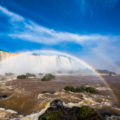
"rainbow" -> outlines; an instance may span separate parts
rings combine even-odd
[[[4,52],[8,57],[0,61],[1,62],[5,61],[5,60],[18,55],[25,54],[27,53],[28,54],[32,53],[37,52],[41,54],[47,54],[45,53],[50,54],[54,55],[52,54],[58,55],[62,55],[70,57],[75,59],[81,63],[81,64],[85,66],[98,76],[100,80],[102,80],[106,87],[109,88],[111,94],[115,101],[116,102],[118,102],[118,99],[115,94],[111,87],[102,76],[102,74],[101,76],[99,72],[98,72],[91,66],[86,62],[79,58],[68,54],[66,53],[64,53],[52,50],[34,50],[36,51],[31,51],[19,53],[15,54],[17,53],[10,53],[10,56],[9,54],[8,56],[9,53]]]
[[[111,87],[107,82],[98,71],[97,72],[94,68],[84,61],[78,58],[83,64],[87,65],[89,69],[90,69],[98,76],[100,80],[102,80],[106,87],[109,88],[110,92],[116,103],[118,103],[118,99]]]

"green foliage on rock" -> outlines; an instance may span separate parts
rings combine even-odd
[[[72,86],[67,86],[63,89],[67,91],[75,92],[75,88]]]
[[[61,117],[62,113],[58,110],[53,110],[55,111],[50,111],[45,114],[47,115],[44,115],[38,119],[41,120],[61,120]]]
[[[95,88],[91,87],[83,86],[79,87],[67,86],[64,88],[64,90],[74,92],[86,92],[93,93],[97,93],[97,90]]]
[[[99,114],[92,108],[88,106],[82,106],[80,109],[79,107],[67,108],[63,106],[62,106],[61,102],[63,101],[57,100],[56,100],[52,102],[50,108],[48,108],[44,114],[40,116],[39,116],[38,120],[102,120]]]
[[[95,110],[88,106],[82,106],[79,111],[78,114],[78,118],[81,120],[100,120],[100,116],[95,112]]]
[[[24,79],[32,77],[35,77],[35,74],[27,73],[24,75],[19,75],[18,74],[17,79]]]
[[[96,89],[91,87],[87,87],[86,90],[86,92],[93,93],[97,93]]]
[[[17,79],[26,79],[28,77],[25,75],[19,75],[18,74]]]
[[[26,77],[35,77],[35,74],[27,73],[26,72]]]
[[[51,74],[47,74],[40,80],[43,81],[49,81],[55,78],[55,76]]]

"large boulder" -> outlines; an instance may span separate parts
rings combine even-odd
[[[60,100],[55,100],[50,103],[50,107],[53,108],[63,107],[63,102]]]

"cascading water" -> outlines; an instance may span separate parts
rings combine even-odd
[[[88,66],[84,64],[78,59],[74,57],[64,53],[54,51],[50,51],[46,50],[47,51],[36,51],[20,53],[18,55],[8,58],[10,59],[3,60],[0,64],[0,73],[2,74],[10,72],[17,74],[32,73],[38,74],[39,73],[73,73],[84,73],[88,74],[89,73],[93,73],[88,67]]]

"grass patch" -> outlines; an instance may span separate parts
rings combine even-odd
[[[74,92],[84,92],[95,93],[93,94],[97,93],[97,90],[95,88],[91,87],[83,86],[79,87],[67,86],[64,88],[64,90]]]
[[[43,81],[49,81],[55,78],[55,76],[51,74],[47,74],[40,80]]]

